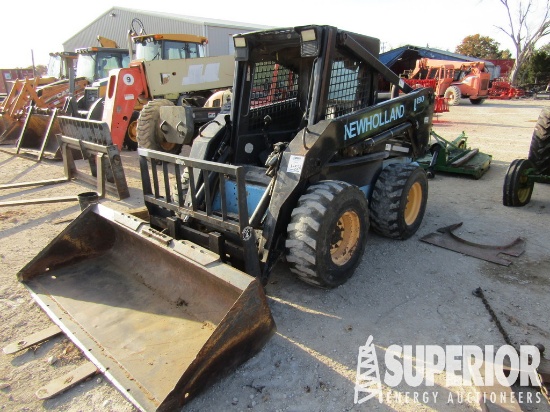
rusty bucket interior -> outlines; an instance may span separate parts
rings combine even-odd
[[[8,116],[0,114],[0,144],[5,145],[12,144],[16,143],[20,135],[23,125],[23,123]]]
[[[61,159],[61,155],[60,146],[56,138],[56,134],[61,134],[61,129],[55,111],[52,113],[38,113],[30,110],[24,124],[21,130],[17,146],[19,151],[34,153],[40,158],[43,157],[54,159]]]
[[[18,277],[30,290],[35,299],[52,319],[123,394],[140,410],[171,410],[186,403],[206,386],[258,352],[274,332],[275,326],[263,289],[258,280],[221,262],[219,256],[190,242],[175,240],[150,228],[145,222],[133,216],[119,213],[100,204],[89,207],[18,273]]]

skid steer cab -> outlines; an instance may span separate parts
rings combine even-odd
[[[426,88],[413,90],[378,60],[379,40],[325,26],[304,26],[238,35],[234,37],[237,64],[233,89],[233,103],[230,115],[220,115],[200,132],[186,158],[140,149],[144,195],[151,219],[151,225],[177,239],[187,239],[215,252],[225,261],[266,282],[274,263],[284,254],[292,270],[302,281],[330,289],[342,284],[351,276],[362,257],[369,227],[390,238],[406,239],[413,235],[421,224],[426,206],[428,190],[425,172],[413,160],[426,151],[433,115],[434,93]],[[380,75],[393,85],[393,98],[382,98],[377,89]],[[405,93],[397,98],[399,89]]]

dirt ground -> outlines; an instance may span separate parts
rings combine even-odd
[[[531,202],[523,208],[507,208],[502,205],[502,184],[509,163],[516,158],[526,157],[534,125],[542,108],[550,104],[546,101],[524,99],[509,101],[488,100],[482,106],[473,106],[467,100],[437,118],[433,130],[450,140],[464,130],[469,138],[467,144],[493,156],[491,169],[480,179],[438,174],[429,184],[429,197],[426,215],[418,233],[406,241],[394,241],[370,234],[365,254],[355,274],[345,285],[330,291],[315,289],[295,279],[284,262],[277,266],[265,289],[278,331],[259,354],[209,388],[183,409],[191,411],[360,411],[364,410],[397,411],[435,410],[448,411],[479,410],[473,387],[449,386],[441,374],[436,377],[435,386],[382,385],[383,400],[372,399],[362,404],[353,404],[359,348],[373,335],[381,377],[388,369],[383,360],[385,351],[390,345],[493,345],[497,348],[506,343],[480,299],[471,292],[481,286],[488,301],[514,344],[543,344],[550,349],[550,293],[550,262],[548,225],[550,216],[550,186],[537,183]],[[77,202],[0,208],[0,345],[4,346],[53,324],[16,277],[17,272],[58,234],[80,212]],[[39,401],[34,395],[38,388],[83,362],[85,358],[62,336],[14,355],[0,355],[0,410],[12,411],[134,411],[133,406],[100,374],[51,400]],[[489,244],[505,244],[520,236],[526,240],[526,251],[507,268],[423,243],[419,239],[441,227],[463,221],[459,235],[472,241]],[[62,164],[54,161],[35,162],[8,154],[14,152],[14,146],[3,146],[0,155],[0,183],[4,184],[45,179],[63,176]],[[143,206],[136,152],[123,151],[122,159],[131,193],[130,198],[119,201],[109,196],[101,202],[107,206],[122,211]],[[0,201],[53,196],[75,195],[91,189],[72,182],[54,186],[2,190]],[[523,410],[542,411],[550,409],[546,401],[531,389],[532,402],[522,404]]]

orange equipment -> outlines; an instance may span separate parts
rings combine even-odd
[[[489,99],[493,99],[508,100],[514,98],[518,98],[526,95],[524,90],[512,87],[511,83],[507,79],[501,78],[496,78],[491,82],[491,86],[489,89]]]
[[[436,79],[403,79],[405,82],[407,84],[413,88],[418,88],[423,87],[430,88],[435,91],[438,86],[438,83]],[[434,114],[446,112],[449,112],[449,106],[446,98],[436,95],[435,100],[434,110]]]
[[[0,105],[0,113],[1,117],[0,126],[0,144],[12,144],[19,136],[25,120],[27,112],[27,108],[32,105],[37,108],[50,109],[60,109],[64,106],[66,98],[70,95],[69,79],[64,79],[52,82],[50,78],[44,79],[38,76],[34,78],[22,80],[16,80],[6,99]],[[77,78],[75,81],[75,86],[73,95],[77,98],[84,94],[84,89],[88,83],[85,78]]]
[[[78,49],[74,52],[51,53],[49,71],[61,80],[50,85],[41,92],[47,104],[36,104],[36,99],[32,99],[22,104],[18,122],[13,122],[16,127],[10,138],[17,139],[17,154],[21,150],[37,156],[39,161],[43,156],[57,158],[61,158],[60,147],[54,135],[62,132],[56,116],[60,114],[91,119],[100,119],[103,107],[102,103],[107,83],[107,75],[109,70],[114,68],[127,67],[130,59],[128,50],[119,48],[103,47],[104,44],[114,45],[105,38],[100,38],[101,47],[90,47]],[[52,93],[58,98],[51,101],[44,95]],[[74,72],[74,60],[76,60],[76,80],[72,77]],[[54,91],[53,86],[59,88]]]
[[[413,79],[417,80],[435,79],[437,81],[436,92],[436,96],[445,97],[449,105],[458,105],[461,98],[468,98],[472,104],[481,104],[488,96],[490,73],[486,70],[485,63],[481,61],[472,62],[441,60],[424,58],[417,60],[415,69],[409,75],[409,81]]]

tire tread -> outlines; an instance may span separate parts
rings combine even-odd
[[[543,108],[540,114],[533,132],[529,152],[528,159],[532,162],[538,173],[543,174],[550,174],[550,108]]]
[[[318,239],[320,239],[323,219],[335,199],[344,192],[350,190],[359,190],[358,188],[345,182],[335,181],[325,181],[311,185],[300,198],[296,207],[291,214],[291,220],[287,228],[287,238],[285,245],[287,252],[286,258],[291,270],[300,280],[312,285],[325,288],[337,286],[332,284],[328,284],[319,272],[317,259]],[[367,219],[367,231],[368,229],[368,204],[365,198],[365,212]]]
[[[401,239],[406,239],[416,232],[417,227],[411,230],[401,227],[400,222],[401,217],[400,213],[403,191],[411,175],[416,172],[419,166],[412,164],[391,164],[384,168],[374,186],[370,207],[370,211],[372,228],[378,233],[388,238]],[[423,217],[425,206],[425,201],[417,221],[419,225]],[[426,191],[427,189],[427,180],[426,182]]]

